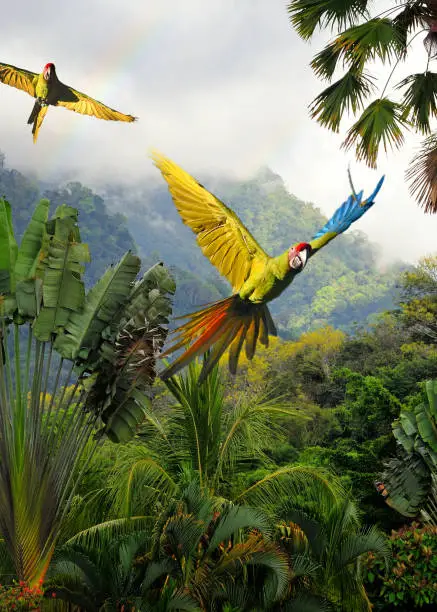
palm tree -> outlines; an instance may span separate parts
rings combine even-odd
[[[242,396],[239,401],[229,402],[225,400],[224,385],[217,365],[202,384],[198,383],[202,363],[192,361],[185,373],[165,381],[173,399],[171,405],[149,411],[137,439],[121,450],[106,489],[94,492],[87,497],[92,509],[91,516],[99,516],[100,520],[125,516],[143,515],[146,511],[153,513],[168,505],[169,500],[194,479],[198,479],[201,488],[209,495],[252,505],[264,504],[273,507],[281,497],[301,493],[310,482],[309,496],[316,484],[335,497],[337,489],[335,482],[320,470],[301,466],[289,466],[274,469],[265,452],[279,442],[282,432],[274,420],[279,416],[296,415],[295,411],[277,403],[266,400],[247,400]],[[264,476],[248,484],[241,473],[249,467],[262,467]],[[104,514],[96,514],[102,509]]]
[[[167,318],[171,309],[169,295],[174,292],[174,283],[163,266],[157,265],[145,273],[141,280],[135,281],[140,269],[140,259],[129,252],[86,294],[82,276],[89,254],[87,246],[81,243],[76,209],[61,205],[49,221],[49,200],[40,200],[18,248],[13,232],[11,208],[7,201],[0,201],[0,530],[19,579],[34,585],[43,580],[65,517],[81,476],[79,465],[85,466],[96,446],[106,437],[115,442],[125,442],[133,436],[150,402],[156,356],[165,339]]]
[[[78,606],[81,611],[112,610],[157,610],[158,601],[162,610],[197,610],[220,611],[231,605],[241,610],[267,609],[268,605],[281,597],[287,588],[289,577],[289,568],[287,558],[272,540],[273,533],[271,521],[262,511],[235,505],[205,495],[197,482],[192,482],[181,494],[180,499],[172,500],[162,513],[153,519],[144,518],[115,520],[95,526],[76,535],[59,552],[53,565],[48,590],[54,590],[58,597]]]
[[[364,588],[361,572],[361,562],[368,552],[372,552],[383,557],[387,564],[389,549],[385,536],[375,527],[361,528],[357,507],[346,495],[339,497],[334,501],[319,488],[311,501],[290,498],[278,511],[282,519],[278,526],[278,534],[283,550],[288,552],[291,566],[312,563],[311,572],[306,572],[310,577],[310,581],[292,583],[296,597],[316,596],[328,599],[334,608],[346,612],[370,612],[372,608]]]
[[[313,101],[310,108],[311,116],[332,131],[339,132],[341,120],[346,114],[360,115],[350,128],[342,146],[347,149],[355,147],[357,160],[364,160],[370,167],[376,167],[380,146],[398,148],[404,143],[404,132],[411,128],[427,136],[420,151],[407,172],[407,179],[411,181],[410,189],[426,212],[437,212],[437,133],[431,123],[437,112],[437,74],[429,70],[437,54],[437,4],[435,0],[407,0],[401,3],[393,0],[392,5],[384,10],[376,3],[365,0],[292,0],[288,7],[291,21],[298,34],[305,40],[311,39],[317,27],[336,31],[336,37],[321,51],[314,56],[311,65],[316,75],[330,83]],[[406,58],[417,38],[422,39],[426,50],[422,71],[408,76],[388,91],[399,63]],[[371,74],[371,65],[377,59],[389,68],[387,78],[376,94],[376,80]],[[344,76],[331,83],[341,65],[345,70]],[[364,108],[366,101],[371,98],[370,103]]]

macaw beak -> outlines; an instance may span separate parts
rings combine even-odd
[[[296,251],[294,248],[289,254],[289,262],[290,268],[296,271],[301,271],[305,267],[308,256],[308,252],[306,248],[300,251]]]
[[[49,80],[50,76],[50,74],[51,68],[49,67],[44,71],[44,75],[43,75],[45,80]]]
[[[305,266],[307,261],[308,255],[308,251],[306,248],[299,252],[299,256],[302,262],[302,270]]]

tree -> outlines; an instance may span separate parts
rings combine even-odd
[[[44,578],[80,475],[79,462],[87,459],[102,438],[106,437],[115,442],[125,442],[134,435],[150,401],[157,352],[165,340],[167,318],[171,310],[170,296],[174,291],[174,284],[164,267],[159,264],[146,272],[141,280],[136,280],[140,267],[140,259],[129,252],[114,266],[109,269],[86,295],[82,278],[85,262],[89,261],[88,247],[81,242],[77,219],[77,210],[64,205],[57,208],[52,219],[48,220],[49,200],[40,200],[18,248],[12,226],[11,206],[4,199],[0,202],[0,530],[19,579],[36,585]]]
[[[311,103],[310,113],[321,125],[339,133],[342,118],[349,113],[359,116],[348,132],[342,146],[347,149],[355,148],[357,160],[363,160],[371,167],[376,167],[379,149],[398,148],[402,146],[405,132],[411,128],[427,137],[407,174],[411,191],[426,212],[437,212],[437,134],[431,120],[437,115],[437,74],[429,69],[437,54],[437,3],[433,0],[407,0],[402,3],[392,1],[391,6],[385,10],[368,0],[292,0],[288,6],[291,22],[304,41],[310,39],[317,28],[330,28],[336,32],[335,38],[321,51],[314,56],[311,66],[318,77],[330,83]],[[406,58],[413,42],[418,37],[422,38],[426,51],[423,63],[423,71],[408,76],[389,90],[398,64]],[[370,71],[376,59],[388,67],[388,77],[376,94],[376,80]],[[346,70],[343,76],[332,83],[340,67]],[[371,97],[371,102],[365,107]]]
[[[414,268],[405,272],[401,275],[402,298],[401,305],[402,320],[405,326],[409,328],[414,338],[427,343],[437,344],[437,324],[436,320],[437,310],[437,256],[432,255],[423,257],[419,260],[418,265]]]
[[[327,489],[335,496],[336,486],[323,471],[309,467],[285,466],[278,469],[269,460],[266,451],[276,446],[281,438],[281,429],[276,423],[277,418],[296,414],[276,401],[257,401],[252,397],[241,397],[236,401],[225,401],[223,384],[217,365],[202,384],[198,383],[201,365],[198,361],[189,365],[185,372],[165,382],[171,394],[170,403],[149,412],[137,439],[120,452],[106,488],[89,495],[89,504],[100,509],[109,508],[107,515],[100,515],[102,520],[123,516],[132,516],[157,511],[194,479],[198,479],[202,489],[210,495],[252,505],[277,503],[280,497],[300,492],[311,483]],[[259,477],[249,482],[240,472],[249,467],[262,469]]]
[[[411,410],[407,409],[402,410],[398,419],[393,422],[393,433],[400,448],[397,456],[388,462],[379,487],[389,505],[405,516],[413,517],[421,513],[423,518],[437,525],[437,381],[426,381],[426,399]]]
[[[242,611],[265,608],[282,597],[288,586],[290,571],[287,557],[273,540],[274,531],[270,518],[261,510],[234,504],[207,495],[198,482],[194,481],[151,520],[138,517],[134,520],[114,521],[95,526],[78,534],[68,542],[60,552],[52,573],[49,589],[54,588],[59,597],[82,607],[86,612],[103,609],[131,612],[135,610],[155,610],[158,602],[165,602],[167,607],[157,608],[164,610],[200,610],[221,611],[228,605],[236,606]]]
[[[320,489],[315,498],[310,504],[304,500],[291,498],[278,510],[282,519],[279,529],[282,536],[282,546],[293,560],[298,554],[305,555],[307,564],[310,559],[316,569],[311,576],[311,593],[327,599],[344,612],[372,611],[364,586],[361,565],[363,559],[369,552],[373,552],[387,562],[389,551],[385,536],[375,527],[361,528],[357,508],[353,502],[345,497],[338,498],[334,501]]]

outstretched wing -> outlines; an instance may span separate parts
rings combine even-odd
[[[232,285],[234,292],[238,292],[249,276],[255,263],[266,261],[269,257],[246,228],[234,212],[201,185],[192,177],[169,159],[157,152],[152,152],[152,158],[168,184],[174,203],[184,222],[197,236],[197,241],[203,252]]]
[[[60,84],[61,86],[56,105],[60,106],[81,114],[94,116],[100,119],[115,121],[133,122],[137,119],[133,116],[124,114],[107,106],[100,102],[64,84]]]
[[[38,76],[37,74],[11,65],[0,63],[0,82],[24,91],[35,98],[35,90],[34,81]]]
[[[312,249],[312,255],[334,238],[349,228],[351,224],[357,220],[373,206],[375,198],[381,188],[385,177],[383,176],[379,181],[373,193],[362,203],[363,191],[355,195],[351,195],[337,210],[329,221],[325,225],[322,229],[318,231],[310,242]]]

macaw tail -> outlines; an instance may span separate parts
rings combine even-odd
[[[375,203],[375,199],[381,188],[385,178],[386,177],[382,176],[371,195],[362,201],[363,195],[363,191],[352,195],[339,207],[329,221],[325,225],[313,238],[314,241],[327,233],[333,233],[337,235],[347,230],[350,226],[353,223],[363,216]]]
[[[35,103],[27,123],[29,124],[33,124],[32,130],[33,138],[33,142],[36,143],[38,136],[39,130],[42,124],[48,109],[48,105],[42,105],[38,99]]]
[[[267,347],[269,333],[276,336],[276,330],[267,306],[263,304],[256,304],[243,300],[237,294],[208,306],[204,309],[180,318],[189,320],[174,331],[175,343],[161,355],[168,355],[192,342],[191,346],[159,375],[164,380],[174,375],[196,357],[201,355],[213,346],[210,356],[205,361],[199,379],[199,384],[203,382],[229,346],[229,368],[232,374],[236,373],[239,356],[245,340],[246,357],[251,360],[255,352],[257,340]]]

